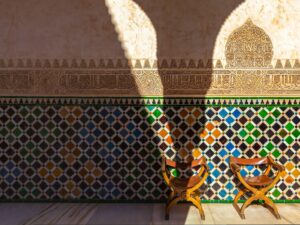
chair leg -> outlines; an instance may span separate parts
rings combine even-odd
[[[167,212],[168,205],[169,205],[172,200],[173,200],[175,196],[175,192],[172,190],[168,197],[167,203],[166,206],[165,220],[169,220],[169,214]]]
[[[265,203],[264,205],[267,206],[268,210],[269,208],[270,210],[274,215],[277,219],[281,219],[281,217],[276,206],[272,200],[265,196],[263,197],[262,198],[263,201],[264,199]]]
[[[244,190],[240,190],[236,196],[235,196],[233,204],[234,207],[240,216],[240,211],[241,211],[240,207],[238,205],[238,201],[240,198],[240,197],[244,195],[245,191]]]
[[[167,199],[168,203],[174,198],[175,194],[176,193],[172,190],[168,197],[168,201]]]
[[[187,200],[188,201],[192,202],[197,208],[199,210],[199,214],[200,214],[202,220],[205,220],[205,216],[204,211],[202,207],[200,198],[198,197],[193,197],[195,198],[191,197],[188,197]]]
[[[240,190],[236,196],[235,196],[234,200],[234,204],[237,204],[239,199],[240,199],[241,195],[242,197],[245,192],[244,190]]]
[[[173,199],[169,202],[168,203],[166,206],[165,216],[165,220],[169,220],[169,214],[171,207],[177,204],[177,201],[178,203],[181,199],[181,197],[177,197]]]
[[[253,196],[248,199],[246,201],[243,205],[240,211],[240,215],[242,219],[245,219],[245,215],[244,212],[247,207],[256,199],[256,196]]]

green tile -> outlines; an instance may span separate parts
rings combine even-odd
[[[275,121],[273,117],[271,116],[269,116],[266,120],[266,122],[270,125]]]
[[[140,168],[135,168],[132,173],[135,177],[138,177],[141,173],[142,172],[138,169]]]
[[[26,117],[26,121],[30,123],[34,123],[32,122],[35,121],[35,117],[34,116],[30,114],[30,115]]]
[[[32,194],[36,197],[40,195],[41,193],[36,187],[34,190],[33,188]]]
[[[150,155],[146,158],[146,162],[149,164],[152,164],[155,160],[154,156],[153,158],[152,155]]]
[[[153,153],[153,156],[156,157],[156,158],[161,156],[161,151],[159,149],[155,149]]]
[[[42,110],[41,112],[40,107],[36,107],[36,108],[33,112],[33,114],[37,117],[38,117],[42,114]]]
[[[28,193],[27,189],[25,188],[21,188],[19,192],[19,194],[23,197],[25,197]]]
[[[149,190],[152,190],[154,186],[151,182],[146,182],[148,183],[144,186]]]
[[[158,109],[156,109],[153,113],[153,115],[157,118],[163,113]]]
[[[22,148],[20,151],[21,156],[24,157],[28,154],[28,151],[26,149]]]
[[[11,121],[7,123],[6,126],[8,129],[13,130],[11,129],[15,128],[16,124]]]
[[[270,141],[266,146],[267,150],[272,151],[274,147],[274,146]]]
[[[263,157],[267,156],[268,154],[266,150],[262,149],[259,153],[260,156]]]
[[[143,109],[140,111],[140,115],[143,115],[141,116],[145,117],[149,114],[148,113],[145,109]]]
[[[123,168],[117,172],[119,172],[119,173],[122,177],[126,177],[127,173],[127,172],[125,168]]]
[[[247,139],[246,137],[246,141],[248,144],[252,144],[254,141],[254,140],[250,135]]]
[[[143,157],[147,156],[148,152],[146,149],[147,148],[143,148],[139,151],[139,155],[141,155]]]
[[[49,121],[46,125],[46,126],[48,130],[53,130],[51,129],[55,128],[55,124],[51,121]]]
[[[13,134],[17,137],[19,137],[22,133],[22,131],[18,128],[17,128],[13,130]]]
[[[154,147],[155,147],[153,143],[151,143],[151,142],[147,144],[146,148],[150,150],[154,149]]]
[[[295,141],[294,140],[291,136],[289,136],[284,140],[289,144],[290,144]]]
[[[253,130],[255,126],[251,123],[249,123],[246,125],[246,129],[249,131],[252,131]]]
[[[43,127],[40,131],[40,134],[44,137],[46,137],[47,136],[49,132],[48,129],[44,128]]]
[[[276,158],[278,158],[281,154],[281,152],[277,149],[275,149],[272,153],[272,155]]]
[[[247,136],[248,133],[243,129],[242,129],[239,133],[240,136],[244,138],[246,136]]]
[[[179,171],[176,169],[173,168],[171,169],[170,170],[171,175],[175,177],[179,177],[180,175]]]
[[[132,184],[133,183],[135,179],[134,180],[133,176],[129,175],[124,179],[130,184]]]
[[[268,112],[264,109],[262,109],[259,113],[260,116],[264,118],[268,115]]]
[[[43,153],[39,150],[41,149],[37,149],[37,148],[33,150],[32,153],[37,157],[41,155]]]
[[[300,131],[297,129],[293,131],[292,134],[295,138],[298,138],[300,134]]]
[[[253,131],[252,135],[253,134],[256,138],[260,136],[261,134],[261,132],[260,131],[256,129],[257,130]]]
[[[276,118],[278,118],[282,113],[277,109],[276,108],[273,112],[273,116]]]
[[[150,116],[147,118],[147,122],[150,124],[152,124],[155,120],[156,119],[152,116]]]
[[[294,125],[292,123],[288,123],[285,127],[288,131],[292,131],[294,129]]]
[[[29,141],[26,145],[26,146],[28,149],[32,149],[36,146],[35,145],[33,142]]]
[[[281,192],[277,189],[275,189],[272,193],[273,196],[277,198],[278,197],[280,196]]]
[[[26,183],[26,187],[29,189],[31,189],[36,185],[30,181],[31,182]]]
[[[135,168],[135,165],[131,162],[130,162],[126,164],[126,168],[129,170],[133,170],[131,169]]]
[[[57,139],[52,135],[48,135],[46,139],[48,143],[49,141],[50,145],[52,143]]]
[[[32,163],[34,161],[34,157],[33,159],[32,155],[28,155],[26,158],[26,161],[30,163]]]
[[[60,136],[61,132],[62,131],[58,128],[54,129],[53,133],[56,137]]]
[[[8,135],[6,138],[7,142],[13,144],[13,141],[14,143],[16,139],[15,136],[11,135]]]
[[[153,189],[155,190],[152,192],[154,197],[156,197],[156,198],[160,196],[161,195],[161,191],[157,189]]]
[[[2,136],[6,136],[9,132],[5,127],[2,127],[0,130],[0,135]]]
[[[24,117],[27,116],[27,115],[29,112],[27,108],[25,107],[21,107],[23,108],[19,111],[20,115]]]
[[[144,189],[140,189],[138,192],[138,193],[140,196],[144,196],[147,195],[147,191]]]

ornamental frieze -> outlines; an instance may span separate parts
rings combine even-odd
[[[70,60],[64,59],[16,59],[0,59],[0,95],[7,96],[22,96],[26,95],[35,96],[151,96],[271,96],[300,96],[300,64],[298,59],[273,59],[273,50],[272,38],[262,29],[248,19],[245,24],[233,31],[229,36],[225,48],[226,59],[161,59],[157,60],[153,59],[74,59]]]

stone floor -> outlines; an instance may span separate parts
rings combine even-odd
[[[107,225],[114,224],[164,224],[176,224],[180,225],[187,224],[300,224],[300,204],[277,204],[282,219],[278,220],[264,207],[257,205],[250,206],[246,211],[246,220],[241,220],[231,204],[203,204],[206,217],[206,221],[201,221],[196,208],[188,204],[180,204],[174,207],[171,211],[169,222],[164,220],[164,204],[113,204],[57,203],[0,203],[0,225],[30,225],[59,224],[63,225],[88,224],[92,225],[103,224]]]

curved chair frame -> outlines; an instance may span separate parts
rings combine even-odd
[[[246,219],[245,218],[244,210],[255,200],[264,200],[264,206],[268,207],[278,220],[280,217],[277,208],[272,200],[266,196],[267,191],[271,189],[279,180],[281,175],[284,170],[284,167],[274,162],[274,160],[270,156],[262,158],[246,159],[240,158],[230,157],[230,167],[233,172],[238,178],[241,183],[242,183],[243,187],[238,193],[235,198],[233,204],[235,208],[239,214],[242,219]],[[274,178],[272,182],[267,185],[251,186],[240,173],[241,168],[240,165],[264,165],[262,164],[268,165],[263,175],[268,176],[272,168],[272,167],[276,168],[278,172],[276,173]],[[252,195],[244,203],[241,208],[238,205],[238,200],[247,192],[252,192]]]
[[[175,205],[180,201],[186,201],[190,202],[198,208],[202,220],[206,219],[203,209],[201,205],[200,193],[198,190],[204,183],[208,175],[208,168],[205,157],[201,157],[201,159],[195,160],[188,164],[186,163],[177,163],[171,160],[167,159],[162,154],[162,171],[163,177],[167,185],[171,188],[171,192],[168,198],[168,200],[166,205],[165,218],[167,221],[169,218],[169,214],[171,207]],[[178,179],[171,176],[170,171],[166,167],[168,166],[174,168],[190,168],[201,167],[200,171],[194,176],[198,176],[200,178],[199,182],[190,188],[179,188],[172,184],[172,179]]]

